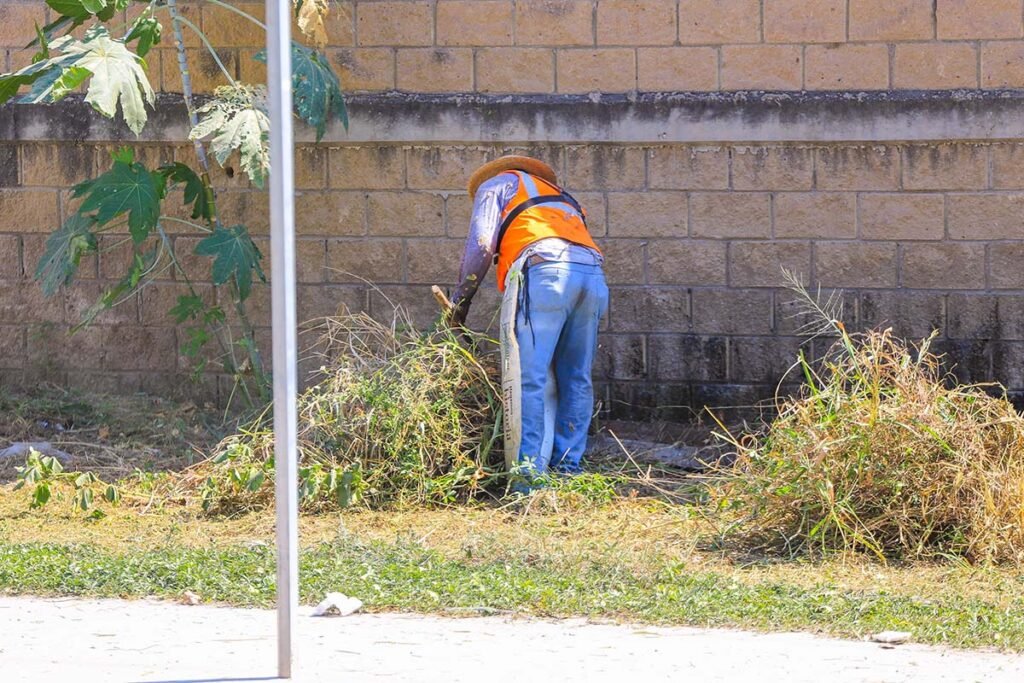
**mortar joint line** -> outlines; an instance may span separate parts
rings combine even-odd
[[[801,85],[802,89],[806,90],[807,88],[806,63],[807,45],[805,44],[800,46],[801,52]]]
[[[845,0],[845,40],[848,44],[850,41],[850,0]]]
[[[895,88],[895,54],[896,48],[895,43],[887,43],[888,73],[888,88]]]
[[[716,62],[716,91],[722,91],[722,80],[723,46],[715,46]]]
[[[985,242],[984,247],[984,271],[986,291],[991,293],[993,289],[993,283],[991,273],[991,244]]]
[[[675,41],[675,45],[677,46],[681,45],[681,26],[682,22],[681,11],[681,4],[680,0],[675,0],[675,26],[676,30]]]
[[[550,48],[552,53],[553,58],[552,60],[554,73],[553,76],[553,84],[554,92],[557,93],[559,92],[558,74],[559,71],[558,66],[559,59],[558,50],[554,48]]]
[[[896,242],[896,285],[897,289],[902,289],[904,280],[903,271],[903,264],[905,256],[904,251],[904,244],[901,242]]]
[[[975,41],[976,59],[976,82],[975,87],[982,88],[982,44],[981,40]]]
[[[633,90],[638,92],[640,87],[639,82],[639,47],[633,47],[632,52],[634,59],[634,69]]]
[[[987,172],[986,185],[986,189],[990,190],[994,190],[994,154],[993,145],[986,145],[986,168]]]
[[[437,39],[437,8],[438,4],[436,0],[431,0],[430,4],[431,14],[431,38],[430,45],[434,47],[439,47]]]
[[[809,265],[809,269],[810,283],[813,285],[819,285],[817,271],[817,242],[813,241],[809,241],[809,256],[810,260]]]
[[[764,4],[765,0],[759,0],[759,13],[760,17],[759,26],[759,42],[763,44],[765,41],[765,17]]]

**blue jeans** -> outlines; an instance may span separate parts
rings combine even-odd
[[[564,262],[543,262],[526,268],[516,324],[516,338],[519,346],[522,393],[522,437],[518,459],[524,475],[543,474],[548,468],[561,473],[579,473],[594,405],[592,367],[596,352],[599,323],[608,306],[608,291],[601,266]],[[557,398],[552,451],[544,453],[544,397],[549,369],[553,365],[557,386]]]

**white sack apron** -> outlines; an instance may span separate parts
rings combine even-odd
[[[507,275],[500,314],[500,337],[502,361],[502,395],[504,419],[504,448],[506,468],[511,472],[518,463],[522,432],[522,392],[519,347],[516,336],[516,325],[522,281],[522,267],[529,255],[527,250],[511,266]],[[553,447],[554,426],[557,403],[557,385],[553,367],[549,367],[544,400],[544,436],[540,455],[542,462],[549,462]]]

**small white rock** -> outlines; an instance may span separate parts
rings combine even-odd
[[[320,602],[313,610],[312,616],[348,616],[359,610],[363,605],[362,601],[357,598],[347,596],[341,593],[336,592],[326,593],[325,599]]]
[[[870,640],[874,642],[893,645],[907,642],[910,638],[912,634],[911,632],[899,631],[884,631],[871,636]]]

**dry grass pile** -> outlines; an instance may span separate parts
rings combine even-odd
[[[315,348],[322,364],[317,381],[299,397],[300,501],[306,511],[358,505],[373,507],[396,504],[459,502],[480,490],[500,469],[500,400],[488,354],[477,355],[477,349],[488,343],[484,338],[459,339],[446,330],[423,336],[397,311],[392,324],[384,325],[364,314],[346,314],[325,320],[319,328],[323,335]],[[271,501],[273,472],[273,434],[266,414],[219,445],[214,458],[187,473],[185,483],[200,489],[206,509],[223,512],[260,507]]]
[[[930,350],[930,338],[915,348],[893,337],[889,330],[848,335],[835,312],[806,298],[840,339],[818,368],[801,359],[797,366],[806,376],[802,394],[780,401],[778,417],[761,433],[735,438],[727,434],[738,453],[736,467],[711,489],[713,498],[742,539],[793,554],[811,552],[868,551],[886,559],[954,555],[981,562],[1024,560],[1024,420],[1004,396],[990,396],[991,386],[961,386],[942,374],[939,358]]]

